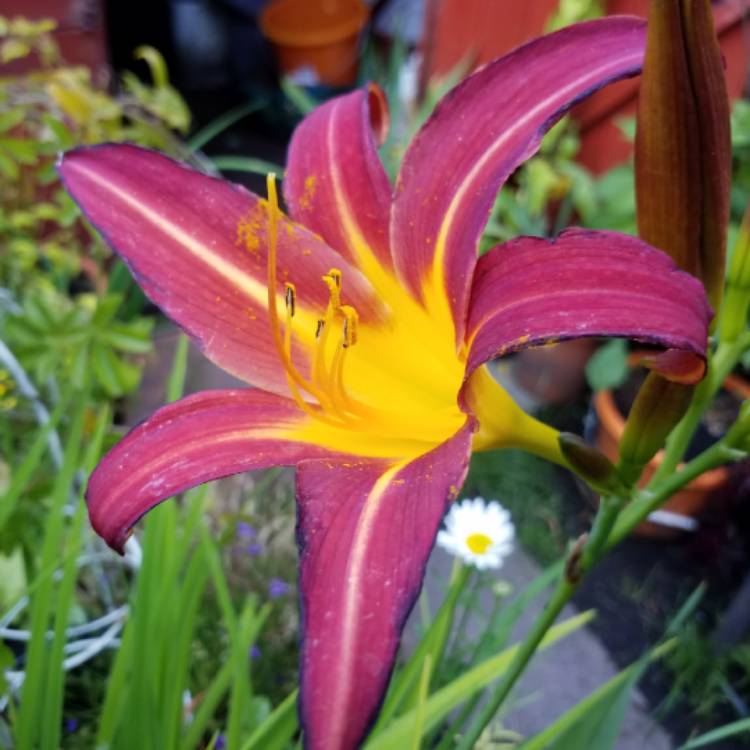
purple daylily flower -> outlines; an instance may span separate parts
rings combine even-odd
[[[667,377],[691,383],[703,376],[710,311],[700,284],[646,242],[617,233],[569,230],[553,240],[522,237],[495,248],[477,260],[477,245],[498,190],[517,166],[536,152],[545,131],[576,102],[609,82],[638,74],[643,59],[644,25],[639,19],[611,18],[574,26],[534,41],[476,72],[448,94],[408,148],[395,186],[391,186],[376,152],[388,126],[384,95],[373,85],[333,99],[306,116],[292,138],[283,188],[291,220],[280,214],[272,180],[267,202],[237,186],[202,175],[153,152],[119,144],[79,149],[65,155],[59,168],[67,188],[91,221],[126,261],[146,294],[197,341],[209,359],[257,388],[198,393],[163,408],[114,447],[91,476],[87,496],[93,526],[114,547],[120,550],[133,524],[151,507],[188,487],[237,472],[277,465],[296,465],[302,615],[301,718],[309,750],[350,750],[362,741],[386,690],[404,622],[415,600],[443,514],[462,486],[471,450],[517,446],[563,464],[556,431],[523,412],[489,374],[484,364],[493,357],[555,340],[585,336],[627,336],[668,350],[651,364]]]

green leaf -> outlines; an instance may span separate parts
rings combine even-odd
[[[424,732],[428,733],[437,726],[448,713],[505,672],[512,661],[518,649],[517,644],[469,670],[430,696],[424,709]],[[366,750],[391,750],[395,748],[408,747],[416,717],[416,711],[412,710],[397,719],[366,744]],[[586,612],[550,628],[539,649],[543,650],[584,625],[593,618],[593,612]]]
[[[709,745],[732,736],[743,733],[750,734],[750,718],[746,718],[725,725],[697,737],[693,738],[677,750],[695,750]]]
[[[246,157],[225,155],[210,157],[210,159],[216,168],[222,171],[237,171],[265,175],[273,173],[280,177],[283,176],[284,168],[278,165],[265,160]]]
[[[9,688],[5,676],[5,672],[13,668],[15,661],[15,657],[10,648],[3,643],[0,643],[0,694],[5,694]]]
[[[18,166],[15,161],[14,161],[1,151],[0,152],[0,174],[13,181],[18,179],[20,172]]]
[[[579,750],[583,748],[595,748],[599,750],[612,750],[619,734],[621,725],[628,706],[632,689],[643,672],[634,665],[625,670],[560,717],[543,732],[520,746],[520,750]]]
[[[297,691],[295,690],[278,706],[272,712],[269,716],[251,735],[242,746],[240,750],[283,750],[291,740],[298,728],[297,709]]]
[[[51,662],[55,655],[54,645],[51,649],[47,636],[50,619],[55,613],[55,578],[53,574],[60,564],[60,554],[66,521],[66,504],[69,499],[83,446],[83,428],[88,400],[84,397],[79,399],[66,442],[63,463],[56,475],[52,496],[52,506],[46,523],[41,552],[41,573],[33,585],[35,589],[30,599],[30,626],[31,636],[26,653],[25,679],[22,688],[18,720],[15,726],[16,746],[20,748],[42,747],[57,747],[42,742],[53,729],[50,725],[57,720],[53,712],[47,713],[45,703],[51,673],[57,667]]]
[[[56,429],[62,418],[66,414],[72,398],[72,391],[69,387],[64,393],[51,415],[48,422],[39,428],[21,463],[13,470],[11,482],[6,492],[0,499],[0,530],[12,514],[27,484],[35,473],[41,470],[43,457],[48,443],[50,433]]]
[[[145,354],[152,350],[151,331],[153,324],[153,319],[147,318],[141,318],[128,323],[113,323],[100,333],[99,340],[121,352],[135,354]]]
[[[115,398],[120,397],[133,390],[138,383],[140,375],[140,368],[122,359],[111,349],[96,342],[91,349],[91,365],[98,382],[109,396]]]
[[[0,113],[0,132],[6,132],[22,122],[26,116],[26,111],[22,108],[17,108],[1,112]]]
[[[429,685],[432,672],[432,655],[428,653],[423,661],[422,672],[418,686],[417,699],[415,709],[416,714],[412,731],[411,750],[419,750],[421,746],[421,739],[424,733],[424,722],[427,696],[429,691]]]
[[[18,138],[1,137],[0,140],[0,146],[10,153],[13,158],[20,163],[26,165],[32,165],[37,161],[38,153],[37,146],[35,142]]]
[[[624,383],[628,375],[629,370],[627,362],[627,343],[622,339],[612,339],[597,350],[587,363],[585,373],[590,386],[594,391],[617,388]]]
[[[118,309],[122,303],[123,299],[122,295],[116,294],[109,294],[97,300],[96,308],[91,322],[98,327],[101,327],[109,324],[116,314]]]
[[[172,402],[177,400],[182,397],[184,390],[189,350],[189,338],[184,334],[180,334],[175,351],[172,367],[167,384],[167,401]]]
[[[302,87],[296,84],[288,77],[284,77],[281,81],[281,88],[283,92],[289,100],[297,109],[301,114],[305,115],[312,111],[319,103]]]
[[[14,38],[9,38],[0,45],[0,62],[4,63],[8,63],[14,60],[22,58],[31,53],[31,46],[26,42],[20,39]]]
[[[50,114],[43,114],[41,119],[44,124],[51,132],[56,140],[56,144],[59,149],[67,149],[74,145],[75,140],[71,132],[63,122],[59,119]]]
[[[187,142],[187,146],[191,151],[195,151],[199,149],[237,122],[247,116],[265,107],[267,102],[263,99],[261,100],[248,102],[231,109],[217,117],[194,134]]]
[[[596,748],[596,750],[613,750],[617,739],[629,704],[631,692],[651,661],[661,656],[674,645],[675,641],[670,641],[647,653],[636,662],[621,672],[562,715],[542,732],[521,745],[520,750],[579,750],[583,748]]]
[[[466,584],[470,570],[469,566],[462,566],[452,583],[435,617],[406,664],[394,677],[380,713],[374,732],[386,726],[396,712],[405,706],[411,708],[415,704],[419,686],[419,676],[424,673],[424,665],[427,658],[431,658],[433,666],[432,673],[436,672],[449,634],[451,630],[459,597]]]

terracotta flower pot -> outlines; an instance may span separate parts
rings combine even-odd
[[[727,467],[719,467],[701,475],[677,492],[662,506],[661,510],[681,516],[692,518],[699,516],[703,511],[713,492],[729,480],[729,472]],[[596,443],[597,448],[613,461],[617,460],[619,442],[625,427],[625,418],[616,404],[613,392],[608,390],[601,390],[594,395],[593,404],[598,420]],[[679,535],[680,529],[658,524],[645,522],[636,529],[636,533],[646,536],[669,538]],[[724,389],[743,400],[750,397],[750,383],[739,377],[730,374],[724,384]],[[646,467],[639,482],[639,486],[645,486],[663,461],[663,451],[659,451]]]
[[[594,338],[582,338],[544,346],[536,347],[521,351],[510,360],[510,373],[517,386],[530,396],[536,406],[543,405],[557,405],[572,401],[582,393],[586,383],[585,368],[598,343]]]
[[[368,18],[368,9],[361,0],[276,0],[264,8],[260,18],[260,25],[264,34],[272,43],[282,72],[288,74],[307,68],[314,72],[319,83],[334,87],[343,87],[353,84],[356,78],[359,35]]]

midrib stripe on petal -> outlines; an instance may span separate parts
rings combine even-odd
[[[344,735],[347,713],[347,702],[352,693],[351,684],[354,673],[352,666],[357,646],[356,626],[360,621],[359,612],[364,598],[361,584],[366,560],[366,552],[369,546],[374,524],[383,495],[398,472],[410,463],[411,459],[399,462],[384,472],[374,484],[363,506],[363,510],[356,527],[348,565],[342,613],[341,640],[340,652],[342,656],[338,668],[338,677],[335,681],[336,691],[331,704],[331,720],[335,725],[329,736],[337,740]]]
[[[94,171],[76,164],[76,169],[99,187],[133,210],[161,232],[173,238],[187,251],[225,279],[231,287],[238,288],[257,305],[265,309],[267,305],[267,287],[245,271],[221,257],[182,228],[146,206],[131,195]],[[305,311],[298,305],[297,315],[303,314],[307,319],[303,324],[295,327],[295,336],[299,336],[301,331],[314,330],[316,317]],[[277,292],[277,304],[283,308],[285,301],[284,294]]]
[[[435,249],[433,270],[436,286],[444,288],[445,282],[444,268],[447,239],[459,207],[478,175],[505,145],[508,140],[519,130],[523,129],[529,121],[535,118],[554,101],[566,102],[569,93],[581,88],[581,79],[577,79],[566,87],[557,90],[554,95],[541,100],[536,106],[529,110],[498,138],[476,163],[469,172],[452,198],[438,232]],[[618,59],[607,66],[598,68],[591,72],[586,80],[599,81],[608,69],[620,69],[623,65],[623,59]],[[634,65],[640,60],[640,54],[631,54]]]
[[[336,142],[336,125],[339,114],[335,108],[328,122],[326,137],[326,146],[328,151],[333,191],[340,216],[344,226],[344,231],[349,240],[350,249],[354,255],[358,268],[376,288],[382,288],[381,278],[387,275],[379,261],[369,247],[362,232],[349,207],[349,202],[343,188],[340,172],[337,161],[334,157]]]
[[[174,465],[180,461],[184,454],[195,449],[200,449],[245,441],[252,441],[257,442],[272,441],[307,442],[303,440],[295,440],[292,431],[297,424],[290,422],[271,427],[266,427],[232,431],[216,435],[200,435],[187,438],[177,447],[169,451],[161,451],[158,460],[158,465]],[[154,472],[154,463],[152,462],[133,472],[125,480],[126,484],[140,482],[144,476]]]

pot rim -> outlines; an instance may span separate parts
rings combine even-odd
[[[613,391],[606,389],[595,392],[593,400],[596,411],[603,427],[609,430],[619,443],[625,428],[625,418],[621,413],[614,400]],[[690,482],[690,486],[704,490],[713,489],[725,480],[727,469],[724,465],[705,472]],[[734,374],[730,374],[724,381],[723,388],[744,399],[750,398],[750,382]],[[658,451],[648,464],[655,471],[663,460],[664,453],[663,449]],[[681,462],[679,468],[685,465]]]
[[[337,6],[327,15],[321,7],[317,23],[312,21],[309,14],[310,0],[274,0],[262,9],[260,17],[260,28],[264,35],[272,42],[278,45],[294,47],[319,47],[340,42],[357,36],[367,21],[368,9],[361,0],[346,0],[331,4]]]

